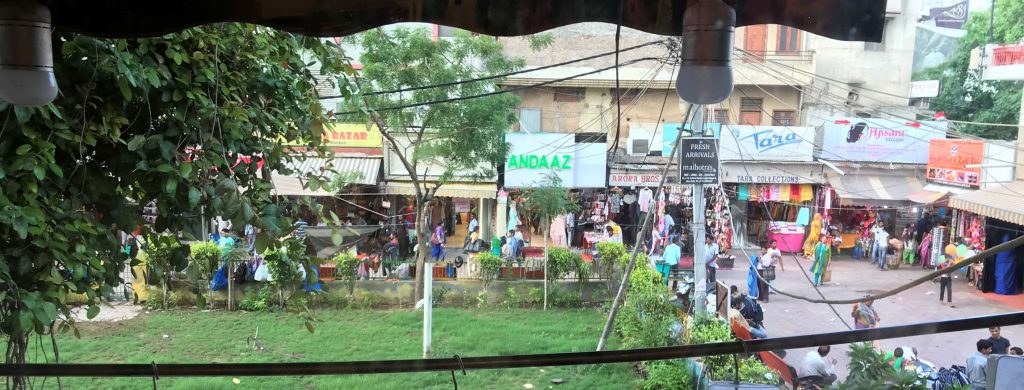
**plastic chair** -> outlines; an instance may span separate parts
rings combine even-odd
[[[780,357],[776,354],[772,352],[759,352],[758,354],[761,360],[769,367],[777,371],[780,375],[782,380],[791,387],[795,385],[794,378],[796,377],[795,370],[790,366]]]

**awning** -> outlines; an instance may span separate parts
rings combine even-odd
[[[335,192],[326,191],[322,188],[315,191],[303,187],[303,183],[298,177],[294,177],[281,175],[273,175],[272,178],[273,187],[272,194],[279,196],[334,196]]]
[[[1000,187],[990,188],[969,193],[953,196],[950,201],[950,207],[1024,226],[1024,181],[1017,181]]]
[[[948,200],[948,196],[963,194],[973,192],[973,190],[965,188],[942,185],[942,184],[929,183],[925,185],[924,189],[921,191],[917,191],[908,195],[908,199],[916,203],[925,204],[933,204],[944,200]]]
[[[319,175],[323,175],[330,171],[332,171],[343,174],[351,172],[359,175],[352,184],[377,185],[380,180],[380,167],[382,162],[382,158],[351,158],[341,157],[329,158],[309,157],[305,158],[297,157],[290,162],[285,163],[291,170],[295,171],[294,175],[300,177],[310,174]]]
[[[463,198],[478,198],[495,199],[497,196],[497,186],[493,183],[445,183],[440,186],[435,196]],[[412,182],[403,182],[390,182],[386,184],[386,193],[398,195],[416,195],[415,188]],[[435,183],[431,182],[427,182],[427,188],[431,188]]]
[[[913,193],[923,190],[923,185],[917,176],[871,175],[848,174],[843,176],[837,175],[829,175],[828,180],[840,197],[840,205],[851,205],[878,206],[911,201],[909,196]]]

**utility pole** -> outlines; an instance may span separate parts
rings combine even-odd
[[[428,257],[424,262],[424,270],[416,270],[423,273],[423,278],[424,282],[423,293],[424,316],[423,325],[423,359],[429,359],[432,351],[432,345],[431,341],[432,337],[432,282],[433,264]]]
[[[696,316],[703,317],[706,313],[706,297],[707,285],[705,243],[706,230],[705,223],[705,184],[693,184],[693,213],[692,228],[694,235],[694,284],[694,310]],[[704,106],[695,104],[693,107],[694,113],[691,125],[691,129],[695,138],[704,138],[704,125],[703,110]],[[680,154],[679,165],[681,168],[685,163]]]

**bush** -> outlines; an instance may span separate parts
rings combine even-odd
[[[220,261],[220,250],[216,244],[211,241],[204,241],[191,244],[191,257],[192,261],[191,265],[200,278],[209,279],[218,269]]]
[[[272,298],[272,287],[268,284],[263,284],[258,291],[253,297],[242,300],[239,304],[239,309],[252,312],[259,311],[264,311],[269,309]]]
[[[730,327],[726,322],[714,317],[695,317],[688,323],[690,327],[688,333],[689,337],[688,344],[702,344],[729,341],[733,341],[733,337]],[[724,378],[727,380],[732,380],[731,376],[734,370],[734,366],[731,355],[717,355],[704,357],[702,361],[706,370],[711,378],[716,379]]]
[[[628,263],[628,254],[627,249],[623,244],[617,243],[612,243],[602,242],[597,244],[598,258],[597,262],[600,275],[606,279],[607,289],[610,291],[614,289],[615,284],[619,278],[617,274],[624,268],[624,264]]]
[[[492,281],[498,277],[501,268],[503,264],[503,262],[501,258],[490,253],[482,253],[477,256],[477,260],[480,266],[480,278],[485,289]]]
[[[565,248],[552,248],[548,250],[547,261],[547,280],[552,281],[559,280],[575,269],[579,263],[582,263],[582,256]]]
[[[699,388],[695,374],[695,367],[692,361],[688,360],[670,360],[651,363],[646,380],[638,386],[642,390],[687,390]]]
[[[645,259],[638,262],[630,277],[630,285],[625,301],[615,322],[616,328],[623,337],[623,343],[626,348],[658,347],[676,344],[672,339],[670,331],[675,321],[674,309],[670,302],[669,292],[661,283],[661,275],[649,267]]]
[[[554,294],[553,304],[557,307],[570,308],[580,308],[584,306],[583,298],[581,294],[577,292],[570,292],[563,294]]]
[[[337,254],[333,259],[336,267],[335,274],[336,279],[345,282],[348,290],[348,295],[351,297],[354,291],[355,283],[358,278],[358,268],[361,262],[357,255],[347,251],[344,251]]]

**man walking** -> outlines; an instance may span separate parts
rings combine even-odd
[[[707,283],[713,286],[716,280],[717,261],[719,254],[719,247],[711,235],[707,235],[705,240],[704,253],[704,263],[707,268]]]
[[[681,257],[681,249],[677,241],[673,241],[664,249],[663,260],[668,266],[667,272],[664,275],[664,283],[667,285],[669,277],[674,270],[675,272],[678,268],[679,261]],[[675,285],[671,288],[675,291]]]
[[[874,235],[874,242],[872,250],[872,259],[877,262],[880,270],[885,270],[886,262],[886,254],[888,246],[889,233],[884,229],[883,225],[880,221],[872,231]]]
[[[966,359],[966,369],[968,377],[970,381],[972,390],[987,390],[987,378],[986,369],[988,357],[992,352],[992,344],[988,339],[983,339],[976,342],[977,351]]]

